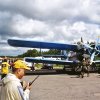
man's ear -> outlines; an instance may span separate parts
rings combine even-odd
[[[20,71],[20,69],[18,69],[17,72],[18,74]]]

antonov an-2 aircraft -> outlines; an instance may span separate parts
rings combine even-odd
[[[54,49],[63,50],[67,51],[65,50],[76,52],[77,60],[71,60],[67,58],[67,59],[60,60],[56,60],[50,59],[52,60],[48,59],[50,60],[46,59],[40,59],[32,57],[28,57],[27,56],[26,61],[30,62],[39,63],[45,63],[54,64],[69,65],[77,65],[81,63],[84,57],[90,57],[89,60],[90,58],[90,62],[91,66],[93,64],[100,64],[100,60],[95,60],[95,56],[99,54],[100,54],[100,44],[98,43],[99,39],[95,43],[90,45],[91,44],[86,43],[88,44],[83,43],[83,39],[81,37],[81,42],[79,42],[76,44],[70,44],[56,43],[44,42],[34,41],[20,40],[12,39],[8,39],[8,44],[15,47],[26,47],[45,49]]]

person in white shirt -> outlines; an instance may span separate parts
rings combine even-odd
[[[20,78],[21,80],[22,78],[25,74],[25,70],[30,70],[29,66],[28,68],[27,65],[21,60],[17,60],[14,64],[12,70],[12,74],[10,73],[8,73],[6,77],[5,77],[1,80],[2,82],[2,84],[0,96],[0,100],[29,100],[29,96],[31,85],[30,87],[28,82],[28,85],[27,83],[25,87],[27,88],[23,89],[23,86],[21,84]]]

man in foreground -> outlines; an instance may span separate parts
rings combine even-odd
[[[25,90],[24,90],[22,85],[21,84],[20,79],[22,79],[22,78],[25,74],[25,70],[30,70],[29,66],[28,68],[27,65],[21,60],[17,60],[14,64],[13,68],[12,69],[12,75],[11,73],[7,74],[7,76],[2,79],[2,84],[0,96],[0,100],[29,100],[30,87],[28,83],[25,87]]]

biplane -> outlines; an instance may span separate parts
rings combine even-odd
[[[8,39],[8,44],[15,47],[26,47],[33,48],[48,49],[56,49],[65,51],[68,50],[70,52],[71,51],[75,53],[76,53],[77,61],[76,59],[72,60],[68,59],[69,58],[67,54],[67,56],[66,59],[57,60],[56,58],[56,60],[52,59],[43,59],[32,57],[28,57],[27,56],[26,61],[36,63],[44,63],[55,64],[68,65],[72,66],[75,65],[73,66],[80,64],[83,58],[85,57],[89,57],[90,58],[90,62],[91,66],[93,64],[100,64],[100,60],[95,60],[95,55],[96,57],[99,53],[100,55],[100,44],[98,43],[99,41],[99,37],[97,41],[98,42],[96,42],[92,44],[88,43],[84,43],[82,38],[81,37],[81,41],[75,44],[71,44],[57,43],[44,42],[36,41],[20,40],[12,39]]]

